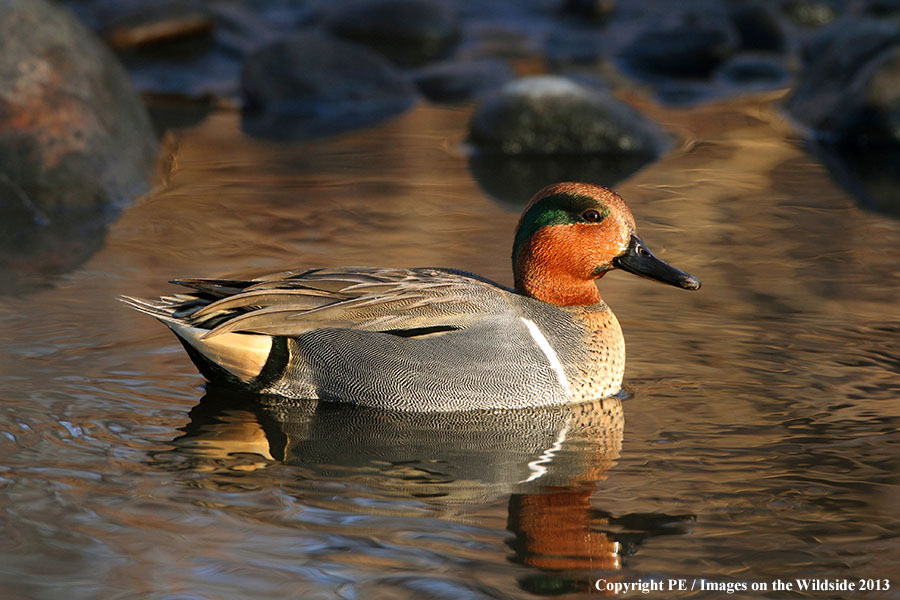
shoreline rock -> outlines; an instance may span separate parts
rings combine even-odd
[[[496,198],[514,203],[528,198],[533,191],[555,181],[572,180],[611,185],[659,157],[669,145],[664,132],[652,121],[627,104],[604,91],[587,87],[561,77],[539,76],[515,80],[481,101],[471,118],[469,140],[475,150],[470,159],[470,169],[483,188]]]
[[[416,102],[417,94],[412,84],[385,59],[364,47],[319,33],[305,33],[273,43],[252,54],[245,63],[242,75],[243,123],[245,131],[252,135],[277,139],[302,139],[337,133],[374,124],[404,112]]]
[[[148,190],[155,170],[158,146],[145,106],[131,86],[126,73],[106,47],[65,10],[41,0],[0,0],[0,231],[0,276],[6,289],[17,281],[40,282],[49,274],[72,269],[92,254],[102,243],[105,227],[124,205]]]

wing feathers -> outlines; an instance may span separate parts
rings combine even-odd
[[[194,293],[168,295],[157,301],[125,299],[133,307],[168,322],[178,321],[187,326],[206,330],[202,337],[206,340],[228,333],[254,333],[279,336],[295,336],[317,328],[349,328],[373,331],[446,331],[463,328],[496,311],[507,311],[509,291],[491,282],[466,273],[435,269],[381,269],[360,267],[333,269],[313,269],[283,272],[251,280],[210,279],[179,279],[174,282],[192,289]]]

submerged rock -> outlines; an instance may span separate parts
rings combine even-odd
[[[381,56],[362,47],[323,35],[314,33],[300,35],[271,44],[251,55],[245,63],[242,76],[243,107],[243,126],[249,134],[266,137],[288,139],[321,136],[371,125],[407,110],[415,101],[417,96],[412,85]]]
[[[121,205],[147,190],[157,156],[157,143],[145,107],[130,85],[126,74],[103,44],[64,10],[41,0],[0,0],[0,214],[5,242],[0,249],[0,271],[38,269],[49,272],[72,267],[72,260],[81,255],[74,247],[96,248],[94,242],[79,244],[78,236],[103,237],[97,233]]]
[[[515,201],[530,197],[529,189],[533,190],[558,180],[577,180],[610,185],[658,157],[666,146],[665,136],[655,124],[628,105],[605,92],[589,88],[560,77],[542,76],[516,80],[484,99],[476,109],[471,119],[469,140],[477,151],[469,160],[473,173],[486,190],[496,197]]]
[[[381,53],[396,63],[407,66],[424,64],[441,56],[455,43],[459,35],[459,22],[456,14],[443,3],[433,0],[352,0],[347,2],[335,3],[335,7],[325,20],[326,27],[333,33],[343,38],[364,44]]]
[[[809,65],[785,105],[794,117],[812,129],[821,140],[836,143],[900,143],[900,29],[893,25],[877,21],[860,19],[844,21],[811,42],[812,51],[808,54]]]

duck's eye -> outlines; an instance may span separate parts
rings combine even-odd
[[[588,209],[582,213],[582,217],[585,221],[592,222],[598,222],[603,218],[600,212],[594,209]]]

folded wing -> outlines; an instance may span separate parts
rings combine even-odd
[[[508,291],[497,284],[463,272],[430,268],[408,269],[388,269],[348,267],[285,272],[246,281],[234,280],[184,279],[172,282],[191,288],[195,292],[163,298],[171,315],[188,326],[209,330],[203,337],[207,339],[227,333],[238,332],[292,337],[318,328],[350,328],[359,330],[388,332],[408,336],[462,329],[496,311],[509,309],[504,296]]]

